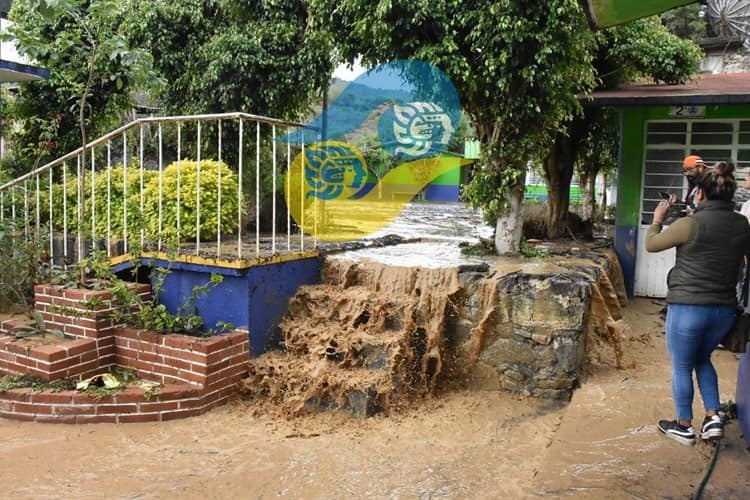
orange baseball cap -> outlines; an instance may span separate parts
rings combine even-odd
[[[705,163],[700,156],[695,155],[691,155],[686,157],[683,161],[683,169],[687,170],[688,169],[694,168],[705,165]]]

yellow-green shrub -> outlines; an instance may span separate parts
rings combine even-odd
[[[94,178],[94,205],[96,220],[95,231],[97,238],[105,237],[107,232],[108,216],[107,207],[108,181],[110,185],[110,204],[109,208],[110,230],[113,238],[121,238],[123,234],[123,220],[124,170],[121,166],[110,169],[109,180],[106,171],[96,171]],[[63,198],[67,200],[66,222],[68,232],[76,232],[78,228],[77,196],[77,176],[69,175],[66,180],[65,194],[61,182],[52,186],[53,212],[52,216],[53,228],[60,232],[63,228],[64,203]],[[140,182],[141,170],[136,166],[127,167],[127,184],[128,204],[127,225],[131,237],[140,229]],[[91,186],[92,176],[89,171],[85,178],[84,192],[85,196],[83,231],[90,236],[91,222]],[[43,223],[49,221],[49,190],[40,193],[40,216]],[[143,170],[144,188],[151,178],[158,175],[157,171]]]
[[[225,163],[214,160],[201,160],[200,165],[200,239],[214,239],[217,235],[217,222],[219,183],[219,172],[221,172],[221,214],[220,221],[222,234],[235,231],[237,227],[238,211],[238,178]],[[146,204],[144,211],[144,221],[148,238],[152,239],[158,236],[164,239],[170,239],[177,236],[177,226],[178,162],[173,162],[163,171],[162,188],[162,229],[160,234],[158,221],[159,211],[159,179],[158,175],[151,178],[145,189]],[[180,205],[179,203],[180,226],[179,239],[183,241],[195,238],[196,228],[198,163],[190,160],[181,160],[179,164],[180,184],[179,189]]]

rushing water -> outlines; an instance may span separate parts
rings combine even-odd
[[[459,242],[476,242],[481,238],[490,238],[493,234],[494,229],[485,223],[479,210],[474,210],[470,207],[462,203],[410,203],[405,208],[403,212],[386,228],[373,234],[370,239],[393,234],[409,239],[416,238],[425,238]]]
[[[333,254],[329,258],[359,261],[368,260],[388,265],[403,267],[440,268],[482,264],[485,260],[480,258],[463,255],[459,244],[476,244],[483,238],[492,238],[493,228],[484,222],[480,211],[474,210],[462,203],[410,203],[404,210],[390,225],[367,238],[368,242],[392,236],[397,236],[413,242],[387,246],[371,246],[338,254]],[[421,241],[414,242],[415,238]]]

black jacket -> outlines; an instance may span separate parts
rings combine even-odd
[[[750,226],[746,217],[733,211],[733,203],[719,200],[708,200],[701,203],[692,217],[694,226],[691,240],[676,248],[676,261],[667,278],[668,287],[667,302],[678,304],[709,305],[736,305],[736,285],[740,266],[744,257],[750,248]]]

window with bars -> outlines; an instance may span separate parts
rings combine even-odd
[[[685,156],[692,154],[700,155],[709,166],[717,161],[732,160],[736,166],[735,177],[739,186],[734,200],[739,203],[750,198],[750,192],[741,188],[745,178],[750,172],[750,120],[692,120],[688,121],[656,121],[647,123],[645,157],[641,212],[641,224],[650,224],[654,209],[661,199],[659,192],[668,192],[675,195],[683,201],[687,194],[687,182],[682,172],[682,162]]]

